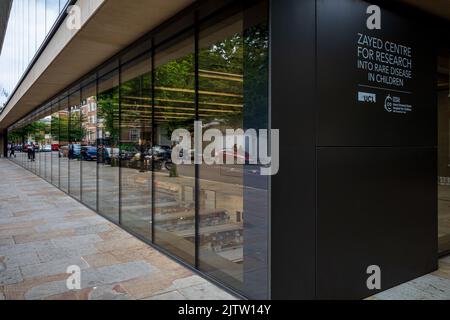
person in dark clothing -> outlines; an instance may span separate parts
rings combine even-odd
[[[70,143],[69,146],[69,159],[74,159],[74,147],[73,143]]]
[[[35,148],[34,144],[31,144],[28,148],[27,152],[28,156],[28,159],[32,162],[36,161],[35,160]]]
[[[10,148],[10,155],[11,159],[12,157],[16,158],[15,151],[15,146],[12,144]]]
[[[36,145],[33,143],[31,147],[31,161],[33,162],[35,161],[36,149]]]

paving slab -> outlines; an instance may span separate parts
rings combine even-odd
[[[178,300],[215,297],[232,298],[224,291],[137,239],[43,180],[8,160],[0,159],[0,188],[2,192],[0,196],[0,299],[21,300],[96,300],[173,299]],[[67,281],[70,275],[66,273],[68,266],[78,266],[80,270],[80,290],[68,290]]]

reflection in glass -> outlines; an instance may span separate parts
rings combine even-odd
[[[43,42],[45,38],[46,33],[45,12],[45,1],[47,0],[36,0],[36,11],[37,9],[36,16],[36,48],[40,48],[39,47]]]
[[[121,167],[121,220],[122,224],[147,239],[151,240],[152,186],[151,161],[150,154],[152,142],[152,132],[151,127],[152,123],[151,74],[151,55],[146,55],[122,67],[121,102],[121,117],[120,121],[121,127],[120,133]]]
[[[50,31],[57,18],[59,14],[59,0],[46,0],[45,4],[45,8],[46,14],[45,13],[46,33]]]
[[[42,177],[44,177],[45,171],[45,158],[43,153],[45,142],[46,144],[45,137],[46,125],[45,118],[41,117],[43,116],[43,112],[40,112],[37,116],[38,120],[39,119],[36,123],[37,124],[36,129],[36,133],[35,137],[36,143],[35,147],[36,157],[36,174]]]
[[[195,179],[195,165],[174,165],[168,168],[166,164],[171,155],[171,136],[174,129],[185,128],[192,131],[195,118],[195,80],[194,37],[187,37],[177,40],[175,45],[160,49],[155,56],[155,73],[154,96],[155,100],[154,113],[155,126],[152,162],[154,171],[154,215],[154,239],[155,243],[163,247],[190,264],[195,265],[195,203],[194,199]]]
[[[116,70],[99,79],[98,90],[97,112],[98,120],[98,132],[97,151],[98,173],[98,209],[100,213],[117,222],[119,221],[119,125],[119,105],[118,101],[119,93],[119,78]]]
[[[29,54],[29,59],[30,61],[36,52],[37,48],[36,37],[37,33],[36,24],[37,14],[36,9],[37,1],[35,0],[28,0],[28,4],[29,8],[28,16],[30,28],[29,43],[28,42]]]
[[[96,91],[96,84],[94,83],[81,89],[82,98],[81,105],[81,133],[82,135],[80,156],[81,162],[82,202],[93,209],[97,209],[97,114]]]
[[[59,141],[59,161],[60,187],[63,191],[68,192],[69,184],[69,119],[68,102],[68,98],[63,98],[59,103]]]
[[[69,109],[70,113],[69,128],[69,141],[68,148],[69,170],[69,191],[72,196],[81,201],[81,160],[80,162],[81,154],[81,141],[83,134],[81,124],[80,99],[80,91],[77,91],[69,96]]]
[[[45,141],[45,124],[42,118],[41,119],[42,112],[37,113],[37,122],[39,125],[37,129],[36,135],[36,174],[40,176],[42,176],[43,172],[43,167],[45,158],[42,157],[42,146],[44,145]]]
[[[267,283],[261,280],[267,278],[267,247],[268,183],[266,178],[259,175],[260,166],[250,164],[253,154],[244,148],[250,146],[248,139],[245,144],[239,143],[239,139],[246,140],[245,136],[241,133],[223,140],[222,150],[214,150],[215,165],[201,164],[199,173],[200,239],[199,265],[200,269],[252,297],[259,298],[267,298]],[[253,19],[254,25],[247,25],[244,29],[244,16],[239,14],[211,27],[206,28],[200,33],[199,52],[199,115],[204,128],[219,130],[224,136],[227,130],[267,129],[267,92],[268,34],[263,13],[258,16],[263,20]],[[228,157],[234,164],[216,164],[227,161]],[[262,9],[256,7],[256,14]]]
[[[44,120],[45,126],[45,143],[43,149],[43,156],[45,159],[45,166],[44,173],[43,177],[48,181],[51,182],[51,168],[52,162],[51,164],[52,159],[51,158],[52,154],[51,149],[52,140],[51,131],[51,108],[46,108],[44,111],[45,116]]]
[[[59,109],[59,105],[57,101],[52,105],[51,126],[51,166],[52,164],[51,173],[51,181],[55,186],[59,187],[59,154],[60,156],[59,149],[60,132]]]
[[[27,126],[29,130],[28,137],[28,152],[29,158],[28,165],[28,169],[34,173],[36,173],[36,149],[37,131],[38,124],[36,121],[36,116],[33,116],[32,121],[33,119],[33,122]]]

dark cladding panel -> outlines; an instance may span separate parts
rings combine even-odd
[[[276,299],[313,299],[315,294],[315,136],[314,115],[315,63],[315,0],[272,0],[270,9],[271,29],[271,106],[272,128],[280,130],[280,172],[271,178],[271,298]]]
[[[317,23],[318,128],[318,146],[436,146],[436,110],[434,101],[435,69],[435,56],[429,29],[420,19],[409,19],[382,8],[380,13],[381,29],[368,30],[367,21],[371,14],[366,14],[370,3],[357,0],[317,0]]]
[[[411,19],[407,12],[391,11],[362,0],[317,0],[317,239],[317,298],[363,298],[376,293],[367,289],[367,267],[374,265],[381,267],[381,285],[383,290],[420,276],[436,269],[437,254],[436,181],[436,142],[437,114],[435,88],[436,58],[433,39],[425,20]]]
[[[378,265],[381,269],[381,285],[383,290],[433,271],[437,268],[436,169],[436,148],[325,148],[318,150],[318,221],[317,248],[318,252],[317,289],[319,298],[330,299],[364,298],[377,292],[367,290],[366,282],[368,277],[366,270],[369,265]]]

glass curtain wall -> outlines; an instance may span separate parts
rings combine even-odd
[[[51,105],[48,105],[44,107],[44,111],[45,119],[44,117],[45,129],[45,143],[43,147],[43,156],[45,159],[45,168],[43,177],[49,182],[51,182],[51,174],[52,162],[51,164],[52,158],[51,159],[52,154],[52,150],[51,146],[52,142],[51,123]]]
[[[59,105],[59,155],[58,153],[59,161],[59,187],[65,192],[69,193],[69,118],[68,101],[67,97],[60,100]]]
[[[55,186],[59,187],[59,174],[60,168],[59,169],[60,152],[59,143],[60,137],[60,132],[59,109],[59,104],[56,100],[52,103],[51,110],[52,114],[51,115],[51,181]]]
[[[154,189],[154,242],[190,264],[195,266],[195,203],[194,199],[195,179],[195,165],[177,165],[167,168],[166,162],[171,156],[171,138],[173,130],[180,128],[185,128],[193,132],[193,125],[196,118],[195,101],[195,36],[190,34],[175,40],[171,43],[158,49],[155,54],[154,113],[154,138],[153,151]]]
[[[37,114],[36,118],[35,141],[35,173],[39,176],[41,176],[42,172],[41,167],[42,169],[42,164],[44,160],[42,156],[41,158],[42,152],[42,147],[45,142],[44,140],[45,138],[45,123],[43,122],[42,115],[43,111],[41,111]]]
[[[243,291],[254,291],[256,296],[263,298],[268,289],[266,283],[260,281],[267,273],[267,258],[268,246],[267,241],[268,179],[261,176],[259,166],[249,164],[256,152],[251,153],[249,149],[257,150],[255,144],[246,138],[244,130],[268,129],[268,36],[265,6],[258,6],[243,11],[216,24],[202,26],[199,36],[198,70],[199,82],[199,117],[202,122],[203,127],[216,130],[225,136],[227,130],[236,130],[236,135],[223,139],[223,148],[210,155],[220,164],[201,164],[199,173],[200,181],[199,185],[200,227],[199,236],[200,242],[199,265],[200,269],[230,285]],[[245,228],[258,224],[258,228]],[[251,21],[246,20],[248,15],[252,17]]]
[[[119,130],[119,75],[117,70],[109,73],[98,80],[97,123],[98,134],[97,147],[98,177],[98,211],[115,222],[119,222]]]
[[[122,224],[141,236],[149,240],[152,240],[152,161],[151,157],[152,137],[152,75],[151,70],[152,66],[150,53],[144,55],[122,66],[121,73],[120,100],[121,104],[120,121],[120,155],[121,209],[121,220]]]
[[[97,210],[97,115],[96,82],[94,82],[81,89],[81,113],[80,117],[81,125],[81,148],[80,152],[81,168],[81,183],[82,187],[81,198],[82,202],[94,209]]]
[[[30,127],[30,131],[28,137],[29,145],[28,147],[29,153],[28,153],[30,161],[28,162],[29,164],[29,170],[30,170],[34,173],[36,173],[36,150],[37,130],[38,125],[36,116],[35,114],[32,118],[32,122],[29,127]]]
[[[47,35],[59,17],[69,0],[13,0],[11,9],[2,52],[0,59],[0,73],[2,76],[0,80],[0,112],[16,86]]]
[[[81,89],[66,93],[9,128],[9,138],[16,146],[16,162],[38,174],[96,211],[130,231],[218,281],[250,298],[265,299],[269,297],[268,231],[269,227],[269,179],[261,174],[262,165],[253,162],[257,156],[258,142],[249,138],[249,133],[259,133],[259,144],[268,135],[260,130],[269,128],[268,87],[269,42],[266,1],[261,1],[257,5],[247,6],[242,3],[200,23],[168,41],[151,48],[149,42],[124,52],[121,58],[94,72],[77,86]],[[174,165],[171,160],[174,144],[171,138],[175,129],[185,129],[192,136],[179,139],[190,139],[191,149],[182,155],[188,163]],[[214,163],[193,164],[194,154],[208,153]],[[28,150],[34,143],[40,151],[35,163],[30,159]],[[195,151],[194,133],[204,140]],[[199,123],[200,133],[194,130],[194,121]],[[211,150],[211,142],[220,142]],[[209,140],[206,134],[213,133]]]
[[[36,112],[24,123],[17,125],[10,129],[8,133],[10,142],[14,148],[14,153],[9,155],[11,159],[43,178],[50,177],[49,173],[47,171],[47,161],[51,161],[51,157],[48,157],[49,151],[50,127],[49,108],[43,108]]]
[[[81,160],[80,162],[81,154],[81,141],[83,137],[81,122],[82,122],[81,115],[81,94],[79,90],[72,93],[69,97],[69,109],[70,113],[69,120],[69,141],[68,148],[69,170],[69,191],[72,196],[78,200],[81,200]]]
[[[34,173],[35,171],[35,140],[36,128],[36,124],[35,119],[36,121],[36,117],[34,114],[32,117],[32,122],[28,127],[28,135],[27,139],[28,143],[27,149],[28,159],[31,160],[27,162],[28,168],[28,169]]]

